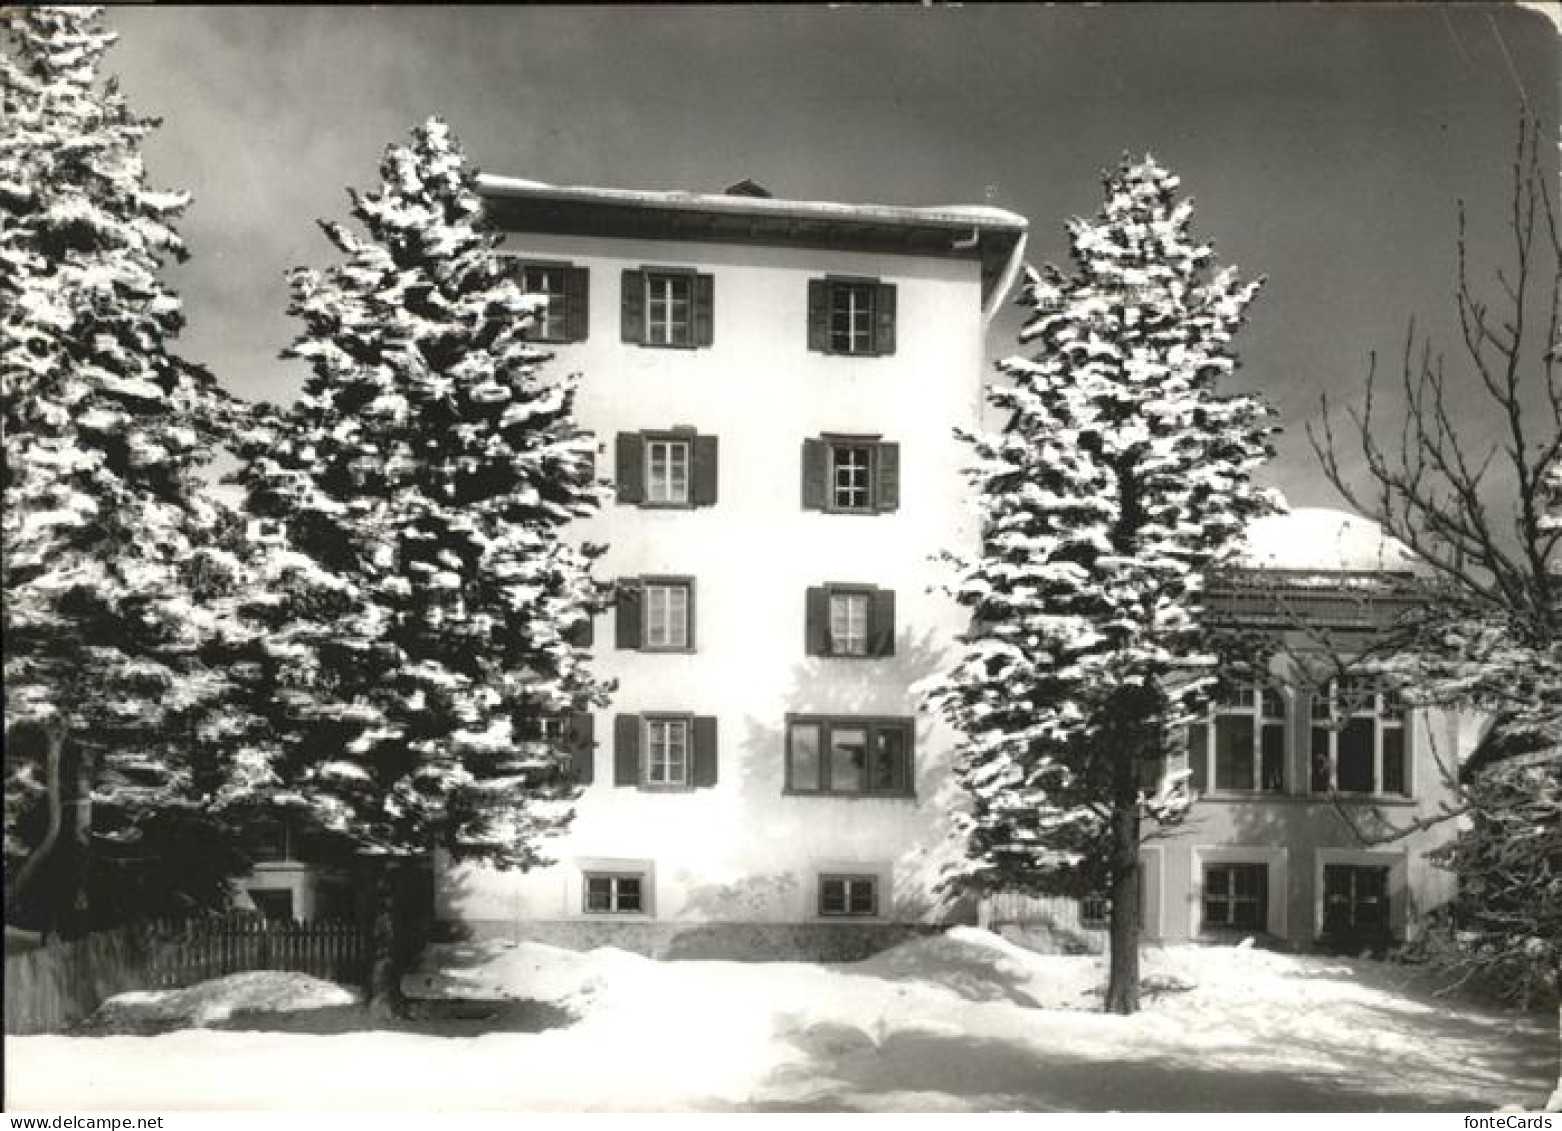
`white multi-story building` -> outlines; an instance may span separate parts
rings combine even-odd
[[[966,615],[934,586],[947,579],[938,555],[973,548],[977,532],[961,469],[969,455],[953,431],[980,422],[985,328],[1020,264],[1027,222],[987,206],[915,208],[777,200],[747,182],[719,195],[565,188],[485,176],[480,188],[532,290],[551,296],[539,333],[560,366],[583,375],[576,416],[603,441],[618,498],[574,533],[610,547],[598,570],[621,585],[617,608],[594,627],[595,671],[619,683],[611,708],[572,722],[582,794],[571,830],[548,847],[557,864],[525,874],[440,867],[436,881],[439,913],[482,934],[520,931],[570,942],[610,936],[658,954],[732,950],[745,930],[772,950],[821,952],[872,933],[848,928],[937,922],[949,914],[936,889],[950,845],[952,734],[920,707],[916,683],[946,667]]]

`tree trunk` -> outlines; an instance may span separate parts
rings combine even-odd
[[[1562,1002],[1559,1002],[1558,1011],[1559,1032],[1558,1036],[1559,1044],[1559,1058],[1557,1086],[1547,1101],[1544,1110],[1548,1112],[1562,1112]],[[1558,986],[1562,988],[1562,976],[1558,977]],[[1562,975],[1561,970],[1558,975]]]
[[[384,860],[377,870],[372,925],[367,1000],[370,1017],[380,1021],[404,1018],[407,1014],[407,1003],[401,988],[403,969],[402,928],[399,897],[401,872],[400,861]]]
[[[1114,790],[1112,816],[1111,906],[1109,940],[1109,977],[1104,1006],[1109,1013],[1132,1014],[1139,1009],[1139,901],[1138,851],[1140,821],[1133,746],[1121,738],[1114,753]]]

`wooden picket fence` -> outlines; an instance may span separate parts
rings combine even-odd
[[[178,988],[225,975],[252,970],[290,970],[344,983],[361,982],[368,964],[368,940],[360,925],[349,921],[271,922],[252,917],[213,918],[149,922],[103,932],[75,941],[56,943],[5,958],[4,1032],[15,1035],[64,1031],[92,1014],[106,998],[128,991]]]

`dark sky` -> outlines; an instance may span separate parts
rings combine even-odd
[[[373,186],[382,147],[433,112],[447,118],[481,169],[556,183],[714,191],[748,176],[786,197],[907,204],[996,203],[1031,219],[1033,263],[1065,255],[1064,220],[1097,208],[1100,171],[1125,151],[1150,152],[1178,173],[1197,204],[1197,232],[1214,240],[1223,260],[1268,279],[1239,342],[1243,383],[1265,391],[1287,427],[1268,477],[1298,505],[1337,504],[1301,434],[1321,392],[1357,399],[1371,350],[1396,357],[1413,313],[1452,351],[1455,203],[1471,202],[1473,255],[1479,267],[1495,266],[1521,102],[1538,112],[1555,140],[1559,103],[1556,17],[1505,5],[1228,5],[1090,7],[600,8],[116,8],[109,16],[122,41],[109,57],[136,111],[166,118],[147,151],[153,183],[195,192],[182,229],[194,258],[175,274],[191,322],[182,349],[243,395],[286,403],[298,392],[303,372],[275,357],[296,331],[286,312],[285,269],[331,262],[313,219],[345,216],[344,186]],[[989,345],[994,357],[1013,350],[1018,310],[998,318]]]

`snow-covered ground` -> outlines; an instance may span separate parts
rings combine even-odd
[[[1102,959],[1035,955],[986,932],[961,927],[854,964],[657,962],[610,948],[582,954],[532,943],[439,947],[408,981],[408,991],[425,996],[538,999],[570,1011],[576,1022],[541,1032],[493,1032],[462,1038],[428,1032],[357,1032],[331,1036],[259,1031],[186,1030],[155,1037],[29,1037],[7,1042],[6,1089],[11,1108],[302,1109],[716,1110],[737,1108],[852,1110],[1476,1110],[1542,1101],[1554,1076],[1554,1032],[1540,1021],[1448,1004],[1410,986],[1406,968],[1244,949],[1180,947],[1146,951],[1146,1008],[1131,1019],[1095,1013]]]

